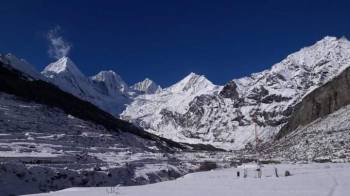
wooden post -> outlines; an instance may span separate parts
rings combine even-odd
[[[274,176],[279,177],[278,175],[278,171],[276,167],[274,168],[275,174],[276,175]]]
[[[262,171],[260,167],[260,166],[256,169],[257,173],[257,177],[260,178],[262,177]]]

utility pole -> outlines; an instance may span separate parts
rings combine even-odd
[[[257,119],[256,110],[253,115],[255,116],[253,116],[254,128],[255,143],[255,147],[256,159],[259,160],[260,153],[259,152],[258,148],[259,148],[258,146],[260,141],[258,136],[257,125]]]
[[[254,127],[255,143],[255,148],[256,158],[257,170],[256,168],[257,173],[257,177],[260,178],[262,177],[262,172],[260,162],[260,157],[259,146],[258,146],[260,142],[259,140],[257,128],[257,110],[256,110],[253,115],[255,116],[253,116],[254,122]],[[260,104],[259,105],[260,107]]]

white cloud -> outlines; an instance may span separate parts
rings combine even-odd
[[[53,58],[58,59],[68,55],[72,47],[72,44],[68,42],[60,35],[61,29],[61,27],[60,26],[56,26],[48,32],[46,36],[49,42],[49,48],[48,53],[51,58]]]

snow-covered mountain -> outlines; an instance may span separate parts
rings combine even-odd
[[[68,92],[78,97],[84,97],[85,100],[91,97],[96,97],[95,92],[90,80],[78,69],[72,60],[67,57],[63,57],[56,62],[49,64],[42,72],[43,75],[51,79],[51,81],[63,90]]]
[[[48,80],[63,90],[72,94],[86,101],[88,101],[96,105],[102,109],[114,115],[118,115],[125,108],[125,104],[129,103],[131,99],[128,94],[128,86],[122,79],[119,75],[112,71],[102,71],[96,75],[89,78],[82,73],[71,59],[67,57],[63,57],[57,61],[48,65],[42,72],[43,75],[50,79]]]
[[[146,78],[146,79],[131,86],[130,88],[136,91],[141,92],[147,94],[151,94],[159,92],[162,90],[161,86],[160,86],[153,81],[148,78]]]
[[[112,71],[103,71],[92,77],[86,77],[68,57],[64,57],[46,67],[42,73],[48,81],[54,84],[63,90],[92,103],[104,110],[116,116],[120,114],[122,118],[129,120],[151,132],[170,139],[182,142],[212,144],[219,147],[229,149],[239,149],[244,147],[255,140],[255,129],[259,138],[265,141],[272,140],[292,114],[295,105],[301,101],[304,96],[331,80],[350,65],[350,42],[345,38],[326,37],[313,45],[302,49],[288,56],[279,63],[273,65],[271,69],[256,73],[250,76],[232,80],[224,86],[214,85],[203,76],[192,73],[177,83],[167,88],[161,89],[159,85],[148,79],[129,87],[118,74]],[[0,58],[12,63],[13,68],[23,71],[33,79],[43,77],[38,73],[26,62],[18,59],[11,55],[7,55]]]
[[[213,84],[203,76],[191,73],[177,83],[167,88],[163,89],[156,94],[151,94],[141,95],[135,98],[135,99],[127,109],[122,113],[126,115],[132,110],[140,116],[148,116],[156,111],[160,111],[163,109],[171,109],[172,111],[183,112],[187,110],[188,104],[195,97],[204,94],[214,93],[220,91],[221,87]]]
[[[188,110],[188,106],[191,101],[196,97],[205,94],[214,94],[219,92],[222,87],[213,84],[203,76],[194,73],[190,73],[190,74],[177,83],[167,88],[161,90],[155,94],[148,94],[137,96],[131,104],[127,107],[125,111],[121,114],[122,118],[128,119],[132,121],[136,119],[137,123],[147,129],[148,131],[163,135],[162,132],[168,138],[173,138],[177,139],[178,130],[174,129],[170,129],[166,131],[164,126],[168,126],[164,122],[162,118],[167,115],[165,113],[169,111],[173,111],[179,113],[184,113]]]
[[[116,116],[118,116],[125,109],[127,104],[131,103],[135,97],[141,94],[152,94],[161,90],[161,87],[151,80],[147,79],[134,85],[129,87],[120,75],[111,70],[107,71],[101,71],[94,76],[88,77],[83,74],[69,57],[64,57],[50,64],[41,72],[48,80],[50,82],[54,84],[63,90],[72,94],[86,101],[88,101],[94,104],[100,108]]]
[[[153,95],[140,96],[131,104],[127,108],[122,114],[125,119],[131,119],[136,123],[153,133],[178,141],[183,141],[195,143],[207,143],[229,149],[239,149],[255,140],[255,129],[259,138],[266,141],[272,139],[282,126],[286,123],[292,112],[294,107],[305,95],[334,78],[350,65],[350,42],[345,38],[326,37],[310,47],[306,47],[288,56],[279,63],[273,65],[271,69],[250,75],[252,76],[232,80],[222,88],[212,84],[203,77],[192,77],[196,74],[191,74],[183,80],[171,87],[165,89],[160,93]],[[201,93],[189,93],[191,96],[182,96],[187,93],[186,88]],[[193,83],[187,81],[198,81]]]
[[[109,70],[110,71],[102,71],[97,74],[97,75],[90,77],[93,82],[98,86],[97,90],[102,90],[101,93],[102,93],[109,96],[119,96],[122,94],[127,95],[129,88],[128,86],[123,80],[120,76],[113,71]]]
[[[0,195],[19,195],[52,191],[72,187],[131,185],[151,183],[177,178],[184,174],[202,169],[201,163],[214,158],[205,152],[192,152],[201,149],[205,149],[203,145],[197,146],[179,143],[147,133],[142,129],[127,122],[116,118],[92,104],[76,97],[43,80],[35,80],[26,73],[14,68],[18,65],[13,65],[0,58],[0,178]],[[77,74],[76,70],[69,64],[64,68],[52,66],[50,70],[54,70],[59,73],[69,70]],[[185,151],[191,151],[187,156]],[[223,158],[221,153],[217,158]],[[194,157],[198,157],[194,163]]]

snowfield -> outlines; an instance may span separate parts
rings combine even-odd
[[[248,178],[240,178],[236,177],[237,168],[232,168],[189,174],[176,180],[163,182],[155,184],[139,186],[119,187],[77,188],[72,188],[56,192],[38,194],[42,196],[48,195],[53,196],[71,196],[76,195],[93,196],[112,195],[135,196],[139,195],[146,196],[200,196],[210,196],[214,195],[227,196],[284,196],[348,196],[350,192],[350,163],[327,163],[319,164],[313,163],[311,164],[293,164],[265,165],[262,170],[264,175],[261,179],[255,178],[255,170],[248,170]],[[274,167],[278,168],[279,178],[275,177],[274,172]],[[284,177],[284,173],[286,170],[290,171],[292,176]]]

